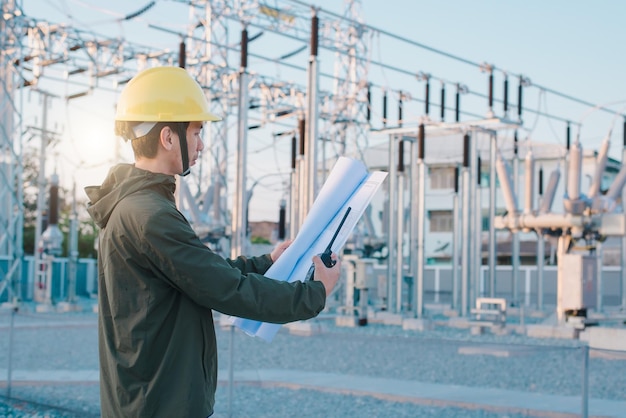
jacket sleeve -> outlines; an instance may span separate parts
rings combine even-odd
[[[251,273],[255,273],[264,274],[269,268],[273,263],[269,254],[266,254],[261,256],[256,257],[252,257],[240,256],[233,260],[229,259],[225,260],[232,266],[240,270],[243,274]]]
[[[292,283],[271,279],[255,272],[243,273],[252,269],[267,270],[264,266],[254,266],[254,262],[260,263],[260,260],[248,261],[249,266],[240,270],[202,244],[182,215],[175,210],[152,214],[153,220],[148,220],[146,229],[143,234],[142,246],[144,252],[150,259],[155,276],[165,281],[200,305],[227,314],[265,322],[283,323],[312,318],[321,312],[325,305],[326,295],[323,284],[317,281],[301,282],[297,281]]]

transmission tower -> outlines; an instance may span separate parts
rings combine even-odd
[[[328,126],[326,130],[339,145],[338,153],[358,158],[363,159],[363,148],[367,146],[368,116],[368,70],[367,61],[368,47],[366,37],[366,27],[362,23],[361,0],[345,0],[344,18],[336,20],[328,29],[328,35],[335,40],[335,67],[333,97],[328,109],[329,115],[327,120]]]
[[[0,296],[7,290],[9,301],[20,300],[20,281],[22,272],[23,236],[23,188],[22,175],[23,167],[22,162],[21,121],[14,96],[20,83],[19,75],[13,63],[20,61],[22,49],[20,43],[19,34],[24,33],[24,27],[20,18],[20,11],[14,0],[7,0],[2,2],[2,15],[0,19],[0,73],[0,92],[2,96],[0,113],[0,257],[6,260],[6,264],[0,264]]]

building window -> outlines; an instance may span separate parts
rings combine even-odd
[[[454,189],[455,179],[454,180],[455,172],[455,167],[433,167],[429,168],[430,188],[433,189]]]
[[[448,210],[432,210],[428,212],[430,228],[429,229],[430,232],[452,232],[454,224],[453,219],[453,212]]]

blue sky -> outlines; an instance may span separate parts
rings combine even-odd
[[[626,3],[618,1],[513,0],[449,1],[362,0],[361,10],[364,23],[470,61],[495,65],[495,97],[501,99],[503,77],[500,70],[529,77],[532,83],[596,104],[608,104],[611,109],[625,113],[626,91],[623,80],[626,69],[622,50],[626,36],[623,19],[626,14]],[[124,158],[131,158],[126,148],[113,140],[112,122],[115,94],[96,92],[90,97],[69,102],[56,101],[49,126],[60,126],[62,142],[55,148],[56,162],[48,164],[57,168],[66,184],[73,178],[80,187],[100,181],[113,161],[113,149],[118,146]],[[179,28],[183,32],[188,20],[188,8],[173,1],[161,0],[139,19],[121,24],[113,23],[115,18],[137,10],[149,2],[96,1],[92,0],[29,0],[23,6],[26,14],[58,23],[65,23],[138,42],[177,48],[178,38],[146,27],[147,23]],[[465,84],[473,91],[487,94],[487,77],[475,67],[381,35],[371,35],[371,59],[412,71],[429,73],[434,77]],[[524,105],[577,123],[581,121],[580,137],[584,148],[596,148],[615,119],[612,115],[545,93],[533,86],[524,92]],[[289,144],[274,144],[265,132],[250,131],[251,182],[270,172],[288,172]],[[523,136],[538,141],[565,143],[565,123],[525,113]],[[276,197],[260,202],[251,202],[251,220],[276,220],[283,179],[278,177],[261,182],[254,193]],[[374,84],[392,90],[403,89],[419,100],[423,95],[423,85],[414,78],[371,66],[368,74]],[[251,58],[249,70],[306,84],[306,75],[283,68],[274,63]],[[293,47],[274,42],[270,36],[264,36],[257,42],[250,43],[250,51],[275,58]],[[618,117],[611,139],[611,157],[622,159],[622,119]],[[33,124],[42,117],[35,98],[28,98],[26,122]],[[335,0],[313,2],[323,9],[338,13],[343,12],[343,2]],[[438,115],[439,83],[431,82],[432,113]],[[487,102],[476,99],[467,111],[486,115]],[[380,89],[374,89],[374,118],[380,117]],[[332,56],[320,56],[322,71],[332,72]],[[511,105],[517,101],[517,79],[512,77],[509,95]],[[289,59],[293,63],[306,67],[308,51]],[[416,104],[407,110],[416,121],[424,105]],[[54,87],[69,94],[76,90],[75,86],[62,85]],[[452,89],[448,88],[447,106],[453,105]],[[395,117],[395,104],[390,103],[389,118]],[[233,43],[237,44],[239,27],[235,26]],[[468,106],[471,101],[463,96],[462,103]],[[500,105],[496,104],[496,114],[501,113]],[[448,121],[454,117],[448,112]]]

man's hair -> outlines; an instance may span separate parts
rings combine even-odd
[[[121,137],[125,140],[131,140],[131,144],[135,158],[143,157],[144,158],[152,158],[156,157],[158,149],[160,133],[164,127],[171,127],[169,128],[180,136],[185,135],[189,122],[159,122],[146,134],[139,137],[135,137],[134,128],[142,122],[115,121],[115,134]]]

